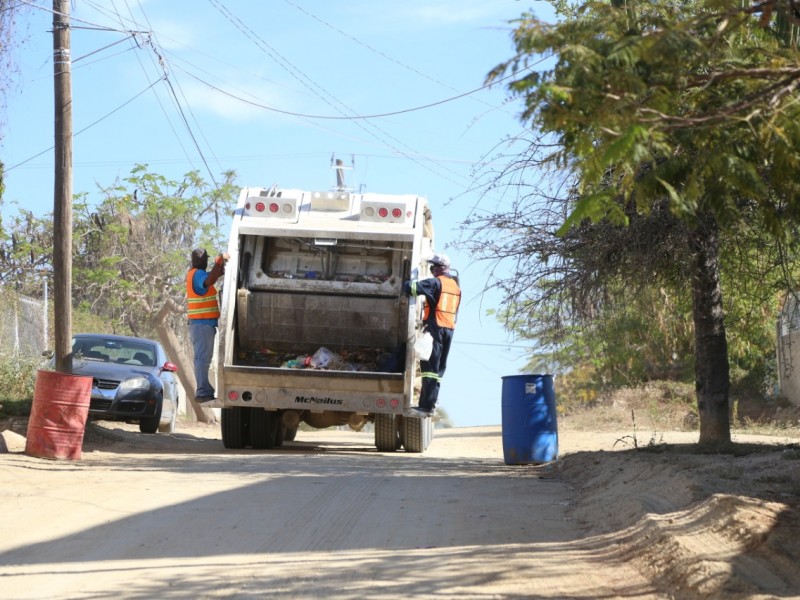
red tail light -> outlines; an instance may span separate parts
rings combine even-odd
[[[297,219],[299,207],[299,203],[298,199],[290,196],[280,197],[267,196],[265,193],[264,195],[248,197],[244,206],[246,216],[252,216],[292,220]]]
[[[366,221],[386,223],[403,223],[407,220],[413,220],[413,212],[404,203],[396,202],[369,200],[363,200],[361,208],[361,220]]]

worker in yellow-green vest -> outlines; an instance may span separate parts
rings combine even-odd
[[[404,282],[404,294],[411,296],[423,296],[426,300],[423,316],[424,330],[431,334],[433,340],[432,351],[428,360],[420,360],[422,387],[418,405],[410,410],[408,416],[423,417],[432,416],[438,399],[440,384],[446,369],[448,356],[453,337],[457,314],[461,299],[461,292],[457,279],[450,274],[450,260],[445,254],[436,254],[430,260],[432,277],[417,281],[413,280]]]
[[[225,264],[229,257],[226,252],[218,255],[211,270],[207,271],[209,257],[205,249],[199,248],[192,251],[191,258],[191,267],[186,274],[186,287],[188,306],[188,330],[194,353],[194,367],[196,384],[195,400],[199,402],[208,402],[216,399],[215,390],[209,379],[209,369],[212,359],[218,321],[220,315],[218,295],[215,283],[224,274]]]

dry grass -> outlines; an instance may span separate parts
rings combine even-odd
[[[558,399],[559,411],[559,426],[564,429],[606,431],[631,431],[631,436],[635,433],[639,446],[658,442],[658,433],[666,431],[698,431],[699,425],[694,385],[669,382],[652,382],[637,388],[627,388],[612,391],[601,396],[590,405],[577,405]],[[800,436],[800,408],[780,401],[767,402],[761,399],[740,399],[734,405],[731,421],[732,430],[737,432],[767,435]]]

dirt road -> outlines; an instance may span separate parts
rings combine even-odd
[[[625,468],[612,461],[600,463],[583,450],[611,449],[615,436],[574,432],[561,435],[561,455],[587,456],[586,460],[534,467],[504,465],[500,427],[439,430],[425,455],[375,452],[371,434],[329,431],[299,434],[297,440],[276,451],[223,451],[217,427],[199,425],[174,435],[143,436],[108,423],[110,430],[94,429],[87,434],[82,461],[58,462],[32,458],[20,453],[0,454],[0,597],[7,599],[60,598],[460,598],[611,598],[730,597],[731,581],[720,585],[706,570],[708,594],[693,595],[700,587],[663,580],[675,572],[675,563],[647,568],[647,546],[657,547],[660,538],[641,524],[642,504],[636,504],[637,487],[614,491],[603,484]],[[662,468],[651,474],[658,490],[645,486],[655,511],[664,514],[693,502],[691,482],[678,480],[663,457],[658,457]],[[799,581],[790,568],[766,570],[758,565],[769,594],[740,597],[790,597]],[[756,508],[763,517],[753,525],[762,541],[769,540],[768,519],[786,518],[778,503],[761,502]],[[630,530],[603,513],[611,503],[640,525]],[[704,535],[693,520],[700,552],[710,551],[720,536]],[[626,479],[643,479],[650,466],[635,470],[630,464]],[[728,545],[722,550],[743,553]]]

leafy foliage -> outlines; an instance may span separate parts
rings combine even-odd
[[[20,209],[18,213],[10,219],[10,223],[6,224],[0,215],[0,284],[10,287],[20,293],[32,295],[41,287],[41,279],[51,272],[53,236],[52,219],[38,217],[28,210]]]
[[[190,252],[195,246],[208,246],[211,253],[221,245],[224,233],[219,228],[220,221],[230,212],[235,196],[232,172],[225,173],[225,182],[217,188],[211,188],[194,172],[188,173],[182,181],[172,181],[148,171],[146,165],[138,165],[127,179],[99,190],[104,198],[96,205],[90,204],[85,193],[75,203],[75,221],[74,300],[95,313],[104,315],[117,326],[136,335],[150,335],[152,330],[151,319],[166,299],[170,298],[180,306],[185,292],[184,279]]]
[[[78,195],[74,201],[73,250],[73,301],[76,330],[84,330],[81,323],[97,331],[127,333],[148,337],[154,335],[152,319],[166,300],[171,299],[179,306],[183,306],[184,280],[191,250],[198,246],[208,247],[210,252],[221,247],[225,234],[219,227],[235,203],[234,172],[227,172],[221,185],[212,188],[194,172],[187,173],[181,181],[173,181],[149,171],[146,165],[136,165],[128,178],[99,189],[101,197],[99,201],[85,192]],[[53,228],[49,215],[41,218],[22,208],[9,222],[0,221],[0,283],[32,296],[41,296],[43,277],[52,283]],[[102,323],[90,323],[92,314],[102,317]]]
[[[29,414],[34,391],[35,380],[40,361],[29,360],[17,360],[2,356],[0,360],[0,414],[13,415],[25,415]]]
[[[474,213],[464,224],[472,236],[464,243],[481,257],[512,263],[513,277],[496,276],[492,284],[502,289],[510,306],[507,324],[578,358],[599,376],[613,382],[615,372],[635,379],[647,376],[647,364],[654,360],[662,369],[674,354],[688,353],[688,315],[692,317],[695,378],[700,410],[701,440],[728,440],[728,351],[721,282],[736,281],[729,297],[740,335],[733,337],[732,358],[745,364],[762,361],[769,337],[762,316],[774,306],[777,288],[792,284],[789,258],[795,257],[798,225],[798,108],[792,94],[800,80],[800,67],[786,4],[768,1],[753,6],[713,0],[689,3],[657,2],[587,2],[579,5],[556,3],[564,18],[556,24],[543,23],[528,13],[516,22],[513,40],[518,54],[489,73],[490,82],[511,71],[515,76],[508,89],[526,103],[522,118],[534,132],[531,138],[513,142],[523,150],[501,167],[486,163],[487,191],[507,191],[495,213]],[[549,55],[550,67],[538,73],[528,68]],[[668,351],[676,343],[682,352]]]
[[[767,1],[754,7],[717,0],[709,0],[685,5],[667,1],[618,3],[588,2],[570,10],[574,16],[554,25],[544,24],[528,14],[519,19],[513,36],[518,55],[497,67],[489,76],[490,81],[510,70],[522,69],[541,53],[557,55],[553,69],[539,73],[523,72],[508,87],[526,100],[523,118],[541,132],[553,135],[556,148],[548,159],[577,172],[575,204],[561,232],[587,218],[628,222],[618,199],[646,213],[652,197],[668,196],[672,213],[687,218],[708,210],[724,226],[742,219],[743,198],[758,205],[770,230],[779,234],[788,212],[796,217],[798,185],[792,175],[800,165],[800,125],[793,93],[800,81],[796,47],[787,42],[778,19],[769,20],[772,13],[785,14],[785,4]],[[760,12],[767,20],[753,18]]]

